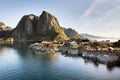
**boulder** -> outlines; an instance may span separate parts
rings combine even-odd
[[[105,55],[101,56],[99,59],[98,57],[99,62],[104,63],[109,63],[118,61],[119,57],[114,55]]]

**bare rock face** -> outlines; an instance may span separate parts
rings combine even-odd
[[[67,36],[67,37],[72,38],[80,39],[83,38],[78,32],[73,29],[69,28],[63,28],[64,31]]]
[[[6,25],[2,22],[0,22],[0,31],[3,31],[3,29],[5,26]]]
[[[32,14],[28,15],[26,15],[22,17],[22,18],[15,29],[12,31],[12,35],[15,40],[29,40],[29,38],[32,38],[34,33],[34,36],[36,34],[36,30],[37,26],[34,24],[37,24],[38,18],[38,17]]]
[[[62,29],[59,24],[56,18],[52,15],[45,11],[44,10],[40,17],[38,17],[32,14],[31,15],[27,15],[23,16],[23,17],[20,21],[15,29],[13,30],[12,35],[13,36],[15,40],[37,40],[35,41],[41,40],[39,41],[46,40],[54,40],[63,39],[67,39],[67,37]]]
[[[55,40],[62,39],[66,39],[67,37],[62,29],[59,24],[57,18],[45,11],[44,10],[42,14],[39,18],[39,20],[37,29],[37,33],[41,36],[41,40],[45,40],[43,39],[48,40],[53,40],[57,39]]]

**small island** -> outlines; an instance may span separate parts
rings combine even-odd
[[[0,17],[0,80],[120,80],[120,34],[120,0],[11,0],[0,0],[0,8],[1,12]]]
[[[68,29],[66,28],[61,27],[56,17],[44,10],[40,16],[33,15],[35,14],[24,15],[21,19],[16,27],[16,28],[13,29],[7,26],[5,26],[5,24],[1,22],[0,25],[0,37],[1,43],[19,41],[25,42],[29,41],[33,42],[27,47],[35,51],[39,52],[52,54],[56,53],[56,52],[66,56],[79,56],[85,59],[89,59],[99,62],[97,63],[109,64],[107,63],[112,63],[116,64],[120,62],[120,40],[117,42],[110,42],[109,40],[105,41],[95,41],[88,38],[85,38],[78,33],[78,32],[73,29],[69,28]]]

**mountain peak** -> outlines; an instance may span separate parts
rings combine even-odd
[[[46,11],[41,12],[44,14],[45,13],[49,13]]]
[[[75,39],[83,38],[78,32],[71,28],[63,28],[64,31],[67,36],[67,37],[72,38],[77,38]]]
[[[28,15],[30,19],[31,20],[33,20],[36,16],[37,18],[37,16],[33,14],[29,14],[31,15]]]
[[[41,17],[38,17],[35,15],[34,14],[26,15],[21,19],[17,26],[13,31],[12,36],[13,36],[15,40],[41,40],[39,41],[46,40],[54,40],[63,39],[67,39],[67,37],[64,32],[60,26],[58,21],[56,17],[45,11],[43,11],[41,15],[39,16]]]
[[[49,20],[54,19],[52,18],[56,19],[56,17],[49,13],[50,12],[45,11],[44,10],[40,16],[41,18]]]

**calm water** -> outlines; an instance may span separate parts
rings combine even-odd
[[[41,54],[35,53],[28,49],[27,48],[28,45],[23,43],[16,43],[13,45],[0,45],[0,80],[120,80],[120,68],[116,66],[117,67],[108,67],[105,65],[99,64],[95,64],[95,63],[91,61],[85,60],[79,57],[65,57],[65,56],[58,53],[48,55],[46,54]]]
[[[103,41],[110,40],[110,42],[117,42],[119,39],[120,41],[120,39],[108,38],[104,39],[106,38],[89,38],[92,40]]]

